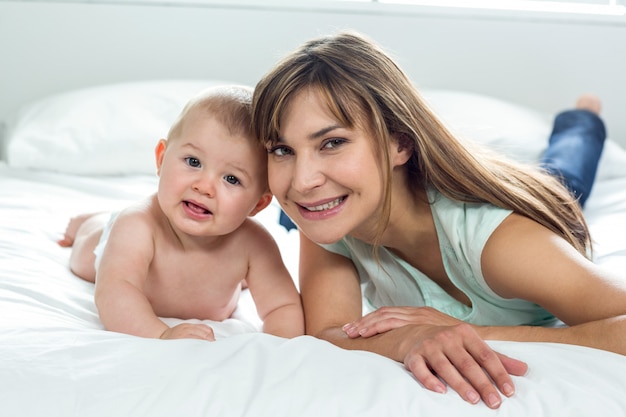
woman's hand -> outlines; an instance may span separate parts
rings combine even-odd
[[[464,323],[452,326],[426,325],[408,325],[404,327],[412,333],[406,340],[410,345],[403,362],[408,370],[428,389],[442,393],[447,390],[441,379],[445,382],[465,400],[473,404],[477,403],[481,398],[491,408],[498,408],[501,403],[501,397],[497,390],[508,397],[514,394],[515,389],[510,375],[523,376],[528,368],[525,363],[493,351],[468,323]]]
[[[491,408],[498,408],[501,403],[501,397],[497,390],[509,397],[514,394],[514,386],[510,375],[524,376],[528,369],[526,364],[493,351],[470,325],[431,308],[395,307],[385,307],[343,327],[344,331],[352,338],[365,338],[396,329],[404,334],[401,338],[405,355],[403,361],[406,367],[427,389],[442,393],[446,391],[445,382],[465,400],[475,404],[481,399]]]
[[[444,326],[452,326],[462,324],[463,322],[455,318],[429,307],[381,307],[375,311],[366,315],[351,323],[346,324],[342,328],[350,338],[363,337],[370,337],[397,328],[410,324],[426,324]]]

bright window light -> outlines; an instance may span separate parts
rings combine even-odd
[[[616,0],[605,1],[604,4],[599,4],[575,2],[528,0],[423,0],[373,0],[380,3],[397,4],[404,4],[428,6],[466,8],[478,9],[507,10],[538,12],[570,13],[579,14],[612,15],[626,15],[626,6],[617,4]]]

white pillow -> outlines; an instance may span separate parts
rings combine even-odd
[[[231,82],[212,80],[161,80],[105,85],[72,91],[44,98],[24,106],[8,124],[5,154],[9,166],[74,174],[97,175],[152,174],[156,171],[153,152],[158,139],[166,136],[171,125],[190,98],[207,87]],[[448,90],[423,90],[425,99],[446,125],[461,136],[484,144],[518,161],[535,163],[539,160],[546,147],[552,124],[552,116],[502,100],[473,93]],[[613,152],[604,152],[597,178],[626,176],[626,151],[610,142],[606,144]]]
[[[148,81],[106,85],[72,91],[44,98],[23,107],[9,125],[6,144],[6,159],[9,166],[76,174],[102,175],[155,174],[154,149],[159,139],[167,136],[170,127],[188,100],[194,95],[208,87],[226,82],[211,80],[197,80],[191,81],[173,80],[169,81]]]
[[[423,95],[426,101],[444,123],[455,133],[465,138],[484,144],[497,151],[517,161],[532,163],[538,162],[548,143],[548,139],[552,128],[552,116],[528,108],[495,98],[467,92],[439,90],[424,90]]]
[[[523,106],[495,98],[467,92],[440,90],[424,90],[423,95],[427,102],[445,124],[462,138],[466,138],[486,145],[517,161],[529,163],[537,163],[546,149],[553,124],[554,115],[542,113]],[[607,138],[599,163],[595,182],[626,177],[626,150],[614,140]]]

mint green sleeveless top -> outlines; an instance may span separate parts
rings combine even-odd
[[[463,321],[479,325],[552,325],[557,321],[552,314],[536,304],[520,299],[506,299],[499,296],[489,288],[483,276],[481,266],[481,255],[486,242],[493,232],[512,211],[488,204],[466,203],[451,200],[431,188],[428,192],[445,270],[452,283],[471,300],[471,308],[452,297],[428,277],[384,247],[379,248],[380,264],[373,258],[373,246],[348,236],[336,243],[322,246],[329,251],[342,255],[352,260],[359,274],[364,298],[364,314],[382,306],[429,306]]]

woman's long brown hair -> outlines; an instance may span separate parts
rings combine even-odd
[[[414,151],[408,163],[409,187],[415,192],[421,187],[431,186],[450,198],[465,202],[485,202],[508,209],[532,219],[561,236],[585,256],[591,256],[591,243],[588,229],[579,205],[572,195],[557,179],[534,166],[517,163],[487,150],[457,139],[430,109],[410,80],[391,58],[376,44],[362,35],[352,32],[341,32],[335,35],[323,37],[309,41],[282,60],[257,83],[253,97],[253,128],[257,137],[264,143],[276,143],[280,134],[280,120],[291,99],[300,91],[310,88],[321,93],[333,115],[348,128],[359,126],[370,130],[374,139],[374,148],[381,156],[381,169],[384,187],[382,217],[376,233],[375,246],[379,241],[389,221],[391,201],[391,168],[389,164],[388,143],[394,137],[412,141]]]

